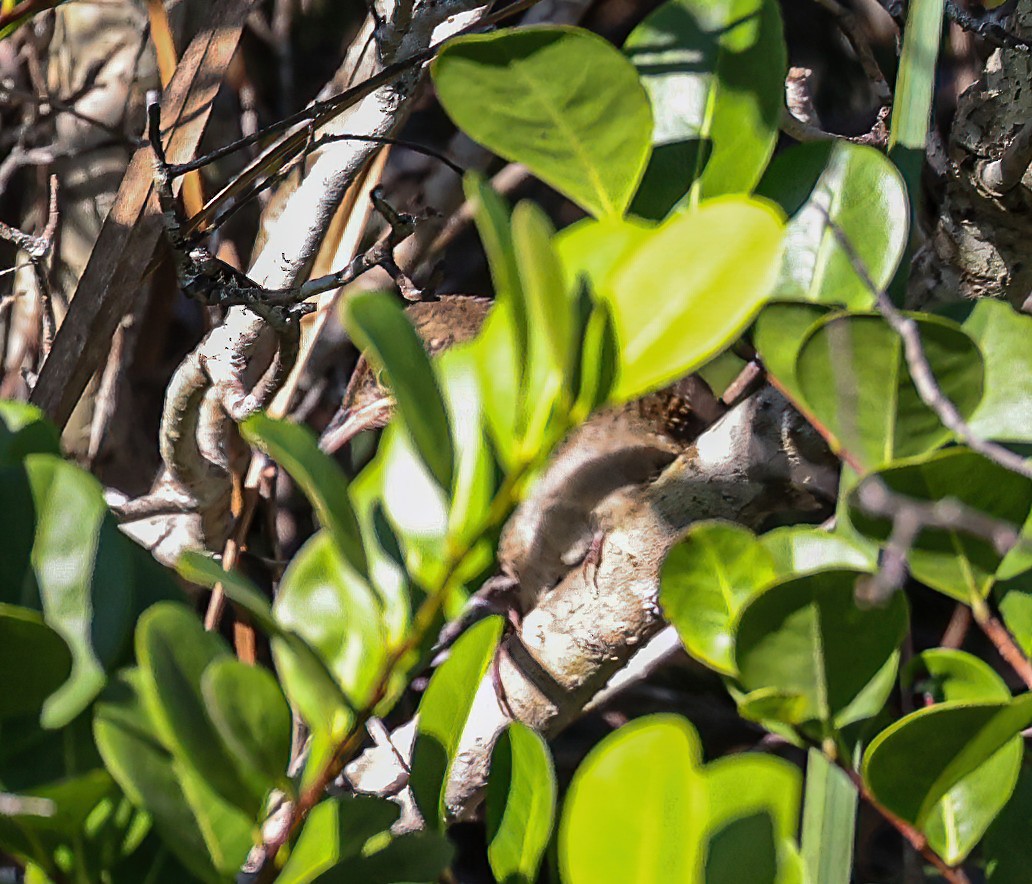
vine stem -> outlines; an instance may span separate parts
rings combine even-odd
[[[466,543],[449,553],[444,570],[436,588],[430,591],[413,618],[412,628],[403,642],[393,649],[384,663],[369,699],[356,714],[355,720],[327,763],[309,787],[304,790],[292,807],[287,820],[263,844],[265,855],[254,884],[269,884],[277,874],[276,857],[281,849],[293,836],[308,814],[324,797],[326,790],[361,746],[364,739],[364,726],[387,695],[390,682],[396,668],[403,659],[419,647],[455,585],[463,565],[481,537],[501,523],[515,504],[521,484],[537,462],[533,460],[523,460],[507,476],[494,498],[482,524]]]
[[[869,790],[860,775],[847,767],[842,766],[864,800],[889,823],[893,826],[915,851],[936,869],[949,884],[970,884],[970,880],[961,867],[950,866],[931,848],[925,835],[908,822],[899,817],[879,802]]]

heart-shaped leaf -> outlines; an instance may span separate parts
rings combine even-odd
[[[883,470],[877,474],[890,490],[927,504],[949,497],[993,518],[1018,526],[1024,523],[1032,506],[1032,480],[1015,474],[969,449],[957,447],[938,452]],[[907,558],[916,579],[963,602],[984,598],[993,585],[1002,557],[991,542],[963,531],[956,529],[924,528],[916,539]],[[856,530],[881,542],[886,542],[893,528],[890,519],[868,516],[859,505],[859,488],[848,496],[849,517]]]
[[[891,280],[907,242],[909,215],[905,185],[896,167],[876,149],[838,139],[793,147],[776,157],[756,192],[779,203],[789,217],[781,270],[773,296],[782,299],[844,305],[853,309],[870,309],[877,295],[857,273],[851,258],[839,243],[834,227],[847,238],[871,280],[877,287],[885,287]]]
[[[907,628],[907,604],[902,594],[896,593],[883,608],[859,608],[855,599],[855,584],[865,574],[845,569],[819,572],[778,583],[750,599],[742,608],[735,632],[734,660],[742,687],[748,691],[771,689],[805,698],[806,704],[800,719],[790,724],[820,721],[819,737],[825,737],[848,724],[876,714],[892,686],[881,678],[884,668],[896,666],[899,645]]]
[[[611,45],[593,33],[577,28],[538,26],[459,38],[448,42],[431,65],[436,91],[448,115],[471,137],[504,158],[526,165],[533,173],[594,215],[623,215],[636,189],[651,150],[652,122],[648,99],[633,66]]]
[[[682,199],[696,205],[700,200],[727,193],[749,192],[759,180],[776,143],[783,101],[786,53],[778,4],[769,0],[669,0],[638,24],[627,40],[623,49],[638,69],[651,101],[655,120],[653,155],[632,209],[644,217],[661,218]]]
[[[486,800],[486,817],[488,833],[488,859],[495,878],[508,884],[532,884],[537,880],[539,867],[550,838],[556,810],[557,785],[551,757],[546,743],[534,730],[519,722],[513,722],[500,737],[493,751]]]
[[[621,353],[621,372],[614,398],[624,402],[661,387],[689,373],[729,346],[747,326],[768,296],[776,276],[784,227],[781,215],[771,204],[743,197],[726,197],[714,200],[663,225],[613,270],[606,288],[599,292],[611,302]]]
[[[660,601],[665,616],[675,627],[689,653],[718,672],[735,675],[732,660],[732,625],[745,601],[777,576],[772,558],[749,530],[731,523],[715,521],[694,523],[684,540],[672,549],[664,563],[661,574]]]
[[[952,435],[920,397],[912,381],[903,351],[902,339],[877,315],[832,315],[812,329],[800,349],[796,364],[797,380],[806,404],[833,436],[833,443],[865,468],[875,468],[898,459],[930,451],[948,441]],[[981,399],[983,376],[982,358],[975,344],[956,323],[935,316],[917,315],[915,319],[925,352],[940,390],[966,418],[972,414]]]

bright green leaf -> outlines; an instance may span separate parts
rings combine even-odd
[[[447,819],[445,796],[451,766],[481,681],[496,652],[503,625],[501,617],[490,617],[475,625],[460,637],[451,650],[448,658],[433,674],[419,705],[417,733],[412,762],[411,789],[429,829],[443,829]]]
[[[390,295],[380,292],[366,292],[353,295],[345,303],[345,326],[373,365],[382,370],[397,405],[400,418],[411,437],[420,456],[443,488],[450,490],[453,470],[453,444],[446,410],[433,367],[418,335],[402,309]]]
[[[456,124],[475,140],[506,159],[526,165],[536,175],[594,215],[622,215],[631,201],[650,153],[652,122],[648,99],[632,65],[613,46],[589,31],[574,28],[541,26],[505,30],[453,39],[440,51],[431,68],[439,100]]]
[[[688,652],[711,668],[728,675],[734,674],[731,652],[733,641],[731,628],[739,610],[746,600],[777,576],[771,557],[749,530],[731,523],[714,521],[694,523],[683,541],[669,552],[661,572],[660,601],[666,619],[674,625]]]
[[[546,743],[534,730],[519,722],[513,722],[499,738],[493,751],[486,801],[486,811],[488,835],[488,857],[494,877],[504,884],[533,884],[537,880],[540,863],[550,838],[556,810],[557,785],[551,757]]]
[[[356,518],[350,499],[347,479],[342,469],[330,456],[320,451],[315,437],[306,427],[286,421],[272,419],[261,412],[247,419],[241,426],[242,433],[247,441],[266,452],[292,476],[316,510],[323,525],[327,527],[348,563],[359,573],[364,573],[367,565]]]
[[[858,798],[857,789],[844,771],[834,765],[818,750],[811,748],[808,753],[802,834],[802,852],[809,874],[809,880],[823,884],[850,884]]]
[[[614,398],[625,401],[661,387],[694,370],[731,344],[750,322],[770,292],[776,276],[784,227],[780,211],[770,204],[743,197],[727,197],[711,201],[668,222],[623,261],[609,277],[609,287],[599,292],[611,302],[621,353],[621,374]]]

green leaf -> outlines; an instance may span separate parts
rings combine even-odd
[[[211,589],[217,584],[221,584],[226,597],[245,612],[257,626],[271,636],[280,631],[273,617],[270,602],[253,583],[237,570],[227,571],[210,555],[194,551],[185,551],[177,563],[176,570],[185,580]]]
[[[635,213],[658,219],[687,194],[681,205],[723,194],[750,191],[759,180],[776,143],[783,101],[786,55],[778,4],[769,0],[668,0],[633,30],[623,48],[638,69],[652,104],[655,121],[652,158],[634,205]]]
[[[980,437],[1005,442],[1032,442],[1032,353],[1027,345],[1032,336],[1032,318],[1016,311],[1007,302],[984,298],[970,304],[970,312],[962,321],[963,328],[979,346],[983,357],[985,373],[983,398],[969,421],[972,431]]]
[[[209,783],[214,791],[249,815],[255,814],[263,794],[244,780],[238,772],[232,753],[222,741],[210,717],[201,687],[202,675],[211,663],[220,659],[233,659],[225,643],[218,635],[205,631],[195,614],[183,605],[160,603],[147,611],[137,624],[136,651],[140,666],[141,693],[149,715],[163,743],[182,767],[196,771],[199,779]]]
[[[802,839],[802,855],[809,873],[809,880],[823,884],[850,884],[858,798],[857,790],[846,773],[834,765],[818,750],[811,748],[808,753]]]
[[[751,321],[769,293],[776,277],[784,227],[780,212],[770,204],[743,197],[725,197],[711,201],[664,224],[613,271],[607,287],[599,292],[611,302],[621,353],[621,374],[614,397],[625,402],[662,386],[694,370],[731,344]]]
[[[329,534],[319,533],[308,540],[292,560],[282,578],[273,610],[277,622],[282,630],[295,633],[316,651],[353,707],[364,706],[373,690],[375,680],[389,651],[379,600],[366,583],[346,567]],[[289,694],[303,674],[283,671],[282,675]],[[283,662],[284,644],[278,643],[274,649],[278,668]]]
[[[350,858],[319,878],[319,884],[353,884],[358,881],[364,884],[411,884],[417,882],[428,884],[439,881],[451,862],[454,850],[444,833],[421,831],[395,838],[381,848],[356,857]]]
[[[985,860],[986,881],[990,884],[1025,884],[1032,861],[1032,769],[1024,768],[1019,773],[1018,782],[1013,794],[986,833],[983,843],[981,853]]]
[[[11,400],[0,400],[0,466],[8,466],[20,463],[29,454],[38,453],[60,455],[60,441],[58,431],[45,417],[42,411],[33,405]]]
[[[921,203],[923,192],[921,179],[932,116],[939,47],[943,30],[944,0],[914,0],[907,8],[907,17],[894,93],[888,148],[890,157],[900,170],[906,183],[911,209],[911,230],[917,231],[917,208]],[[895,299],[901,304],[905,280],[909,273],[909,259],[901,263],[900,277],[893,286]]]
[[[848,536],[807,525],[789,525],[766,533],[759,538],[760,543],[773,559],[775,569],[779,576],[798,575],[824,570],[840,568],[875,571],[877,567],[877,555],[875,550]]]
[[[38,711],[47,699],[67,680],[72,670],[72,656],[67,645],[57,633],[46,625],[42,617],[32,610],[0,603],[0,669],[6,681],[5,688],[0,693],[0,720]]]
[[[805,698],[806,704],[801,722],[816,720],[822,724],[816,735],[822,738],[852,722],[873,716],[881,708],[892,682],[872,694],[869,690],[886,668],[896,666],[898,648],[907,628],[907,603],[902,594],[896,593],[883,608],[859,608],[854,597],[856,580],[864,574],[850,569],[818,572],[776,584],[748,601],[741,611],[735,634],[734,660],[742,687],[748,692],[766,688]]]
[[[276,680],[267,670],[224,657],[215,661],[206,668],[201,680],[202,693],[207,703],[208,712],[218,734],[232,755],[241,773],[263,791],[284,787],[291,749],[292,731],[291,712]]]
[[[799,351],[810,332],[822,318],[829,313],[829,308],[822,305],[797,302],[778,302],[765,304],[756,320],[753,330],[753,342],[768,372],[776,381],[780,389],[793,399],[797,407],[806,408],[796,374],[796,363]]]
[[[797,379],[807,405],[831,433],[836,450],[844,449],[864,467],[876,468],[894,460],[930,451],[950,440],[951,432],[942,425],[935,413],[922,402],[909,373],[900,337],[877,315],[842,315],[829,317],[812,330],[802,345],[796,364]],[[922,344],[940,389],[965,418],[973,413],[981,398],[983,371],[979,349],[955,322],[926,315],[914,315]]]
[[[965,777],[991,759],[1032,722],[1032,695],[1025,695],[1011,702],[950,702],[919,710],[906,716],[881,732],[870,745],[864,757],[863,778],[878,801],[901,818],[923,829],[944,796]],[[1002,776],[992,781],[993,788],[1009,796],[1015,785],[1016,777],[1008,782]]]
[[[771,557],[748,529],[728,522],[710,521],[693,524],[683,541],[671,550],[662,567],[659,599],[666,619],[673,624],[689,653],[711,668],[728,675],[735,675],[731,653],[733,641],[732,624],[745,601],[777,576]]]
[[[702,749],[697,733],[686,720],[674,715],[653,715],[633,721],[608,736],[590,752],[575,773],[566,798],[559,830],[559,864],[564,884],[604,884],[633,881],[642,884],[699,880],[703,860],[701,838],[705,826],[708,794],[701,766]]]
[[[277,879],[278,884],[305,884],[310,881],[323,880],[322,875],[348,859],[359,856],[369,840],[389,830],[399,816],[400,808],[389,800],[365,795],[346,795],[338,798],[328,798],[319,803],[309,814],[286,864]]]
[[[605,217],[600,219],[585,218],[561,230],[556,234],[553,243],[562,264],[567,286],[574,287],[580,279],[587,279],[592,289],[597,292],[605,287],[612,272],[618,265],[651,237],[657,226],[632,217],[628,218]]]
[[[878,475],[891,491],[928,503],[951,498],[989,516],[1018,526],[1024,523],[1032,506],[1032,480],[1020,476],[965,448],[956,447],[882,470]],[[963,602],[984,598],[991,589],[1002,557],[990,542],[960,530],[924,528],[907,556],[914,577],[935,589]],[[891,520],[869,516],[858,507],[857,490],[853,490],[848,499],[850,521],[858,531],[879,541],[887,541],[892,529]]]
[[[448,658],[434,673],[420,702],[410,784],[418,806],[429,829],[443,829],[448,817],[445,796],[451,766],[481,681],[496,652],[504,623],[500,617],[489,617],[469,629],[454,645]]]
[[[389,294],[379,292],[364,292],[350,297],[345,304],[345,326],[371,363],[383,371],[397,406],[401,420],[412,439],[419,454],[443,489],[451,488],[454,458],[452,438],[446,410],[433,367],[419,337],[405,313]]]
[[[486,808],[488,839],[488,859],[495,878],[503,884],[533,884],[537,880],[540,863],[550,838],[556,811],[557,785],[551,757],[546,743],[538,733],[520,722],[512,722],[499,738],[493,751],[487,791]]]
[[[105,765],[119,785],[134,804],[147,810],[166,845],[200,881],[221,882],[238,870],[252,844],[246,829],[247,818],[238,812],[237,822],[217,831],[211,823],[226,806],[214,795],[208,807],[200,806],[201,817],[196,816],[184,792],[185,784],[182,772],[165,746],[142,701],[137,669],[117,675],[97,704],[94,720],[94,735]],[[223,846],[216,851],[223,857],[223,865],[216,868],[208,844],[208,838],[219,838]],[[241,824],[245,827],[241,838]]]
[[[248,442],[264,451],[285,469],[298,484],[315,509],[323,525],[327,527],[348,563],[361,574],[365,573],[367,564],[356,517],[350,498],[347,478],[340,466],[329,456],[321,451],[313,434],[306,427],[286,421],[273,419],[259,412],[241,423],[241,432]]]
[[[704,768],[708,807],[706,819],[704,873],[705,884],[789,884],[800,880],[794,872],[795,836],[800,805],[801,777],[798,769],[786,760],[756,753],[743,753],[735,756],[718,759]]]
[[[796,146],[779,155],[771,164],[757,192],[779,203],[789,217],[783,260],[774,298],[843,305],[855,309],[870,309],[874,304],[876,295],[858,275],[848,254],[840,245],[832,225],[845,235],[874,284],[882,288],[888,285],[905,249],[908,233],[908,205],[905,185],[895,166],[873,148],[838,139]]]
[[[630,203],[650,153],[652,122],[648,99],[632,65],[605,40],[583,29],[542,26],[505,30],[453,39],[440,51],[431,68],[438,97],[453,121],[475,140],[506,159],[526,165],[537,176],[594,215],[622,215]]]
[[[968,856],[1007,801],[1018,775],[1024,750],[1022,737],[1017,736],[952,786],[928,813],[923,828],[933,849],[950,865],[958,864]],[[925,651],[913,658],[903,672],[903,687],[931,697],[934,702],[1010,702],[1011,694],[1001,677],[984,661],[962,651],[937,648]]]

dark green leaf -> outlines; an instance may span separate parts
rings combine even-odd
[[[212,723],[244,776],[254,783],[257,788],[266,792],[276,786],[283,787],[290,758],[292,734],[291,712],[276,680],[267,670],[222,657],[206,667],[201,680],[201,687]]]
[[[34,611],[0,603],[0,671],[4,676],[6,683],[0,694],[0,720],[40,710],[44,703],[68,678],[72,670],[72,656],[67,645],[57,633],[45,624],[42,617]]]
[[[905,185],[897,169],[878,150],[839,139],[796,146],[775,158],[757,192],[778,202],[790,217],[779,280],[773,294],[776,298],[843,305],[855,309],[867,309],[874,305],[875,294],[856,273],[851,258],[839,243],[833,225],[846,236],[874,284],[882,288],[889,284],[905,248],[908,234],[908,207]]]
[[[826,306],[797,302],[773,302],[765,305],[756,320],[753,330],[753,342],[767,370],[776,380],[781,389],[798,404],[805,408],[796,373],[796,362],[800,348],[812,329],[830,311]]]
[[[907,604],[902,594],[896,593],[883,608],[859,608],[854,597],[856,580],[864,573],[846,570],[822,571],[777,584],[745,602],[736,628],[734,659],[742,686],[748,691],[768,688],[807,699],[801,720],[786,723],[801,724],[814,719],[822,723],[817,733],[821,738],[852,722],[875,715],[880,708],[892,684],[881,685],[883,669],[896,666],[899,645],[907,628]]]
[[[154,723],[148,715],[140,695],[138,671],[120,674],[97,703],[94,725],[96,741],[106,766],[125,793],[136,805],[147,810],[166,844],[193,874],[201,881],[221,882],[237,870],[251,847],[246,818],[240,813],[234,823],[217,832],[210,824],[224,804],[214,795],[208,812],[196,817],[187,800],[182,768],[177,767],[171,754],[165,747]],[[216,869],[208,844],[209,837],[216,839],[225,846],[217,850],[226,860]]]
[[[1017,475],[974,452],[959,446],[883,470],[878,474],[891,491],[925,502],[951,498],[989,516],[1017,526],[1023,524],[1032,506],[1032,480]],[[907,558],[913,575],[924,583],[961,601],[969,602],[974,598],[984,598],[991,588],[1002,557],[990,542],[962,531],[927,528],[921,532]],[[857,530],[879,541],[886,541],[891,531],[890,520],[868,516],[859,509],[855,489],[849,498],[850,519]]]
[[[448,658],[433,675],[420,703],[416,741],[413,752],[411,788],[424,819],[430,829],[444,829],[447,813],[445,798],[449,772],[481,681],[496,652],[503,625],[501,617],[490,617],[471,627],[454,645]]]
[[[218,659],[233,659],[225,643],[218,635],[206,631],[194,613],[183,605],[163,603],[151,607],[142,617],[137,628],[136,650],[140,668],[141,693],[149,715],[163,743],[183,769],[197,771],[197,779],[209,783],[214,791],[249,815],[255,814],[263,794],[239,774],[231,752],[222,741],[210,718],[201,688],[202,675],[209,665]]]
[[[347,479],[342,469],[331,457],[319,450],[317,442],[311,431],[304,427],[287,421],[275,420],[259,412],[247,419],[241,426],[242,433],[247,441],[266,452],[289,473],[298,484],[316,510],[323,525],[327,527],[348,563],[361,574],[365,573],[367,564],[356,517],[350,499]]]
[[[650,152],[652,123],[648,100],[634,69],[614,47],[596,35],[581,29],[541,26],[457,38],[443,47],[432,65],[433,79],[442,105],[457,125],[473,138],[502,157],[523,164],[542,179],[594,215],[623,215],[635,191]]]
[[[929,451],[947,442],[952,435],[919,397],[905,360],[901,338],[878,316],[847,315],[830,317],[814,328],[802,345],[796,363],[796,376],[806,404],[832,434],[836,447],[845,450],[864,467],[876,468],[894,460]],[[971,416],[981,399],[983,370],[978,348],[956,323],[936,317],[917,315],[916,319],[922,343],[941,392],[955,404],[963,417]]]
[[[906,716],[879,734],[864,755],[863,778],[877,799],[891,811],[919,828],[924,827],[944,796],[965,777],[987,762],[1032,722],[1032,695],[1025,695],[1011,702],[951,702],[925,708]],[[996,790],[1009,796],[1016,782],[1016,776],[1008,781],[1002,776],[991,783]]]
[[[371,362],[385,373],[387,382],[396,401],[400,417],[424,462],[444,489],[451,488],[454,459],[452,438],[444,401],[437,383],[435,373],[421,341],[401,307],[387,293],[367,292],[353,295],[345,303],[345,324],[353,338]]]
[[[651,101],[655,120],[653,156],[634,204],[635,213],[659,219],[686,195],[690,203],[722,194],[750,191],[760,178],[776,143],[783,101],[786,55],[778,4],[769,0],[668,0],[633,30],[623,48],[638,69]]]
[[[16,401],[0,400],[0,466],[8,466],[18,464],[29,454],[38,453],[60,455],[60,439],[56,429],[35,406]]]
[[[986,881],[990,884],[1025,884],[1032,864],[1032,769],[1022,768],[1017,785],[1010,799],[987,831],[984,839],[982,853],[985,859]]]
[[[954,865],[963,861],[977,844],[1010,795],[1011,785],[1017,777],[1023,753],[1023,740],[1017,735],[998,751],[952,786],[929,812],[923,827],[931,846],[947,863]],[[1003,680],[983,660],[962,651],[936,648],[924,652],[912,659],[903,673],[904,689],[912,684],[914,693],[921,693],[935,702],[1009,702],[1012,696]]]
[[[546,743],[534,730],[519,722],[513,722],[500,737],[493,751],[486,801],[488,836],[488,857],[494,877],[503,884],[534,884],[543,855],[550,838],[556,810],[557,785],[551,757]]]
[[[696,522],[689,530],[683,542],[673,548],[664,563],[661,574],[660,602],[666,619],[674,625],[688,652],[708,666],[728,675],[734,674],[731,652],[733,642],[732,625],[745,601],[777,576],[772,558],[749,530],[729,522]]]

